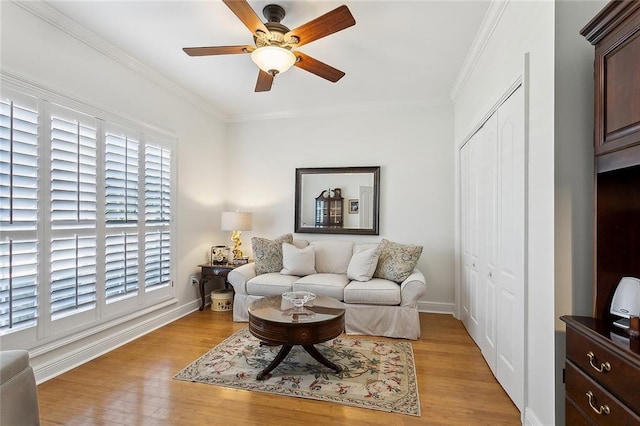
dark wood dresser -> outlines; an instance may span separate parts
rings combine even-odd
[[[640,425],[640,338],[630,338],[625,331],[612,325],[612,318],[609,312],[612,298],[618,283],[625,276],[640,277],[640,1],[612,1],[581,30],[581,34],[595,47],[594,72],[594,163],[595,170],[594,243],[594,304],[593,317],[562,316],[567,327],[565,385],[566,425]]]
[[[565,316],[561,318],[567,324],[567,354],[565,369],[566,425],[640,425],[640,339],[631,339],[621,329],[609,325],[608,321],[587,317]]]

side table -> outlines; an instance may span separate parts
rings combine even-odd
[[[229,288],[229,284],[226,279],[229,273],[234,269],[240,265],[229,263],[209,263],[200,265],[201,269],[201,274],[199,288],[201,299],[201,305],[199,309],[201,312],[205,306],[205,295],[204,286],[206,282],[216,279],[221,278],[224,280],[225,288]]]

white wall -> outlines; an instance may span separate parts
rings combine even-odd
[[[189,275],[198,271],[197,265],[205,261],[208,249],[219,237],[219,214],[224,198],[224,186],[212,184],[224,180],[226,175],[225,162],[218,159],[225,157],[225,124],[190,101],[189,96],[179,97],[174,92],[144,77],[76,39],[11,2],[2,1],[0,61],[2,71],[128,119],[171,132],[177,139],[177,165],[178,188],[175,204],[177,208],[177,251],[173,257],[178,260],[175,287],[176,303],[132,323],[125,323],[113,329],[98,331],[79,342],[43,354],[32,361],[38,375],[38,366],[56,364],[57,371],[71,368],[74,356],[89,358],[110,345],[121,344],[123,338],[133,338],[138,333],[184,314],[197,306],[197,289],[189,283]]]
[[[453,159],[452,144],[453,116],[451,106],[442,106],[398,110],[376,111],[234,123],[229,125],[229,165],[236,173],[227,195],[231,207],[254,211],[253,231],[243,233],[247,246],[252,235],[270,238],[293,231],[295,168],[307,167],[381,166],[380,236],[334,236],[314,234],[295,234],[296,238],[310,239],[345,238],[360,241],[378,241],[382,238],[397,242],[422,245],[424,249],[418,266],[425,275],[429,287],[420,309],[452,312],[454,297],[453,274],[454,255],[453,242]]]
[[[527,232],[528,240],[526,263],[528,287],[527,338],[525,345],[525,403],[524,422],[531,424],[553,425],[555,421],[554,382],[553,371],[550,367],[554,361],[554,188],[554,55],[554,2],[520,2],[510,1],[505,7],[501,17],[455,103],[455,142],[460,144],[518,74],[522,72],[525,54],[529,53],[528,134]]]
[[[565,357],[565,326],[558,318],[563,315],[592,315],[593,303],[593,189],[594,169],[593,122],[593,96],[594,88],[593,71],[594,47],[578,31],[608,3],[604,0],[556,0],[555,41],[555,315],[556,345],[556,415],[559,425],[564,418],[564,385],[561,380]]]

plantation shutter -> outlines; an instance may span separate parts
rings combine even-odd
[[[107,235],[106,240],[106,257],[105,261],[106,265],[106,295],[107,303],[138,294],[138,237],[137,233]]]
[[[6,241],[0,241],[0,332],[5,332],[11,329],[35,326],[37,319],[38,296],[37,283],[38,246],[36,240],[14,240],[10,239]]]
[[[0,223],[3,227],[10,226],[31,229],[36,229],[38,211],[38,113],[34,110],[16,105],[11,101],[4,101],[0,103]]]
[[[0,243],[0,334],[16,329],[31,327],[37,325],[38,305],[38,243],[37,239],[38,217],[38,176],[39,166],[38,143],[38,123],[37,100],[27,96],[20,96],[20,101],[7,92],[0,100],[0,225],[2,232]]]
[[[170,212],[171,205],[170,194],[171,171],[170,167],[171,159],[171,155],[170,150],[152,145],[146,145],[145,150],[145,220],[148,225],[153,224],[161,224],[168,225],[171,219]]]
[[[95,223],[96,217],[96,127],[76,119],[67,119],[52,114],[51,121],[51,220],[53,226],[74,224],[86,224]]]
[[[129,137],[106,133],[105,160],[106,196],[106,217],[107,225],[124,224],[136,224],[138,220],[138,199],[139,195],[138,186],[139,174],[138,169],[139,143]]]
[[[170,281],[170,234],[168,231],[146,232],[145,239],[145,289],[148,290],[164,286],[169,285]]]
[[[51,115],[51,224],[53,231],[50,246],[51,257],[50,262],[50,312],[52,320],[95,308],[97,296],[96,292],[97,248],[96,225],[97,197],[97,124],[95,119],[67,109],[53,107]]]
[[[84,236],[72,235],[74,236],[53,239],[51,243],[51,314],[54,319],[77,312],[95,308],[96,304],[96,236]]]
[[[172,168],[176,139],[136,121],[124,120],[100,110],[70,101],[60,94],[7,81],[3,75],[0,87],[0,337],[15,346],[38,347],[38,341],[52,342],[76,332],[103,326],[114,318],[133,314],[167,301],[173,296],[172,234],[171,195],[174,190]]]
[[[148,290],[169,285],[171,277],[171,237],[170,233],[171,209],[171,150],[161,147],[147,144],[145,148],[145,225],[147,230],[145,234],[145,289]]]

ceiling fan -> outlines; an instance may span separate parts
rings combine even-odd
[[[252,32],[255,45],[196,47],[183,48],[184,52],[191,56],[200,56],[251,53],[251,58],[260,68],[255,90],[257,92],[270,91],[275,75],[285,72],[293,65],[332,82],[337,82],[345,73],[294,49],[347,28],[356,24],[355,20],[347,7],[343,5],[327,13],[292,30],[280,23],[285,15],[285,11],[280,5],[270,4],[263,8],[263,14],[268,21],[264,24],[246,0],[222,0],[225,4],[243,23]]]

